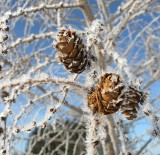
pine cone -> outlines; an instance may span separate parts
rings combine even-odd
[[[120,77],[121,76],[119,76],[115,74],[105,74],[105,75],[101,77],[100,81],[99,81],[97,89],[94,91],[93,91],[91,95],[88,95],[88,105],[94,113],[96,112],[105,114],[105,115],[114,113],[118,111],[123,101],[119,98],[122,96],[122,91],[124,87],[124,86]]]
[[[124,94],[124,103],[121,107],[120,109],[122,114],[124,114],[122,115],[128,119],[128,120],[132,120],[136,118],[137,116],[137,110],[139,107],[139,103],[142,104],[143,104],[144,100],[144,94],[140,91],[136,90],[133,86],[130,86],[128,91]]]
[[[59,39],[58,43],[56,44],[56,48],[59,53],[59,58],[60,62],[64,64],[65,68],[69,71],[73,73],[82,73],[85,69],[87,65],[89,65],[86,49],[84,45],[83,43],[82,45],[82,39],[79,38],[76,34],[76,32],[69,30],[61,30],[58,35]]]

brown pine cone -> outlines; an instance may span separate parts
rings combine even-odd
[[[105,114],[105,115],[114,113],[118,111],[123,101],[123,100],[119,98],[122,96],[122,91],[124,87],[124,86],[121,79],[119,75],[113,74],[105,74],[105,75],[101,77],[100,81],[99,81],[97,89],[90,95],[88,95],[88,105],[94,113],[96,112]]]
[[[87,54],[86,49],[84,45],[83,43],[82,45],[82,39],[81,39],[77,36],[75,31],[67,30],[61,30],[58,35],[59,39],[56,44],[56,48],[59,54],[59,58],[60,62],[64,64],[65,68],[69,71],[73,73],[82,73],[89,64]]]
[[[140,91],[136,90],[133,86],[130,86],[128,91],[124,94],[124,103],[121,107],[120,110],[123,116],[127,118],[128,120],[132,120],[136,118],[137,116],[137,111],[139,107],[139,103],[142,104],[143,104],[144,100],[144,94]]]

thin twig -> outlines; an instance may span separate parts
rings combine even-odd
[[[42,11],[50,9],[54,10],[54,9],[56,10],[64,8],[77,8],[82,6],[82,4],[80,3],[67,4],[59,3],[57,4],[49,4],[51,5],[46,4],[42,4],[36,7],[30,7],[25,9],[21,8],[20,7],[17,11],[13,12],[6,12],[5,15],[8,15],[8,19],[12,19],[22,15],[27,15],[29,13],[35,13],[39,11]]]
[[[27,85],[25,84],[33,85],[43,83],[49,83],[49,82],[57,84],[64,84],[73,86],[81,89],[85,91],[89,91],[89,88],[86,87],[74,82],[65,80],[66,79],[54,79],[56,78],[48,77],[49,78],[43,77],[45,78],[40,78],[30,79],[22,80],[22,82],[19,78],[19,80],[13,80],[9,82],[5,83],[4,83],[0,86],[0,90],[1,90],[11,87],[15,87],[21,85]]]

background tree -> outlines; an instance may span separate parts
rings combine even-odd
[[[39,154],[42,152],[44,152],[46,154],[50,154],[52,153],[56,155],[65,153],[66,145],[68,145],[68,153],[66,154],[82,154],[82,152],[85,153],[85,128],[83,124],[80,125],[80,124],[73,120],[71,121],[66,121],[64,122],[60,121],[56,123],[57,127],[58,128],[53,129],[52,126],[49,126],[45,128],[36,128],[31,134],[31,139],[33,140],[30,140],[27,146],[27,151],[26,149],[27,154],[31,154],[31,153],[35,154]],[[65,142],[68,140],[69,137],[69,143]],[[65,144],[62,144],[62,140],[63,142]],[[76,146],[75,144],[76,142]]]
[[[30,137],[28,133],[36,128],[46,130],[50,127],[59,130],[61,126],[63,127],[61,131],[56,131],[54,137],[58,137],[61,132],[63,132],[62,138],[54,140],[60,144],[52,150],[51,154],[68,154],[70,144],[74,144],[74,149],[73,154],[75,154],[83,137],[84,132],[81,132],[80,125],[85,126],[86,130],[85,147],[81,153],[89,155],[102,154],[108,154],[115,155],[131,153],[134,154],[157,155],[160,151],[158,146],[160,133],[159,124],[159,102],[160,56],[159,40],[160,32],[160,2],[157,0],[69,0],[21,0],[17,1],[11,0],[2,0],[0,3],[0,71],[0,89],[1,93],[0,114],[1,119],[0,128],[0,148],[1,154],[29,154],[25,150],[28,140],[32,149],[32,136]],[[118,75],[121,79],[125,87],[124,91],[129,93],[130,101],[134,96],[129,91],[131,84],[145,93],[150,89],[150,94],[138,111],[136,119],[128,120],[123,117],[119,108],[122,108],[121,104],[116,105],[116,113],[108,114],[103,108],[95,106],[95,115],[88,105],[88,95],[98,96],[100,92],[104,101],[103,91],[99,92],[104,84],[108,82],[104,81],[100,83],[99,81],[106,73]],[[45,150],[53,141],[49,136],[47,145],[42,148],[40,154],[45,154]],[[74,120],[78,124],[70,123],[67,129],[66,120]],[[77,55],[73,57],[69,54],[74,54],[81,50],[80,59]],[[75,142],[73,143],[72,134],[78,134]],[[130,110],[131,113],[137,109],[137,105]],[[39,134],[38,140],[43,138],[43,134]],[[64,52],[63,48],[67,48],[67,54],[62,52]],[[73,126],[75,127],[72,132],[68,132]],[[92,103],[98,104],[99,99]],[[64,30],[70,31],[67,33],[61,32]],[[115,111],[115,106],[109,108]],[[60,40],[60,31],[63,36]],[[50,134],[53,130],[49,130],[48,137]],[[113,90],[105,88],[109,92]],[[81,67],[83,63],[87,66]],[[106,115],[100,114],[99,112],[105,113]],[[123,92],[121,89],[117,92]],[[123,105],[126,102],[126,96]]]

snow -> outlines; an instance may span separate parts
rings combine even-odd
[[[6,23],[7,17],[9,16],[5,15],[7,16],[0,17],[0,53],[1,55],[3,51],[4,52],[6,49],[6,45],[5,44],[7,35],[6,30],[7,26],[8,27]]]
[[[100,34],[101,34],[103,29],[103,25],[101,20],[94,20],[89,28],[86,28],[85,30],[87,34],[86,38],[87,42],[87,47],[90,48],[88,47],[92,46],[92,44],[97,44],[101,42]]]
[[[105,92],[105,90],[103,88],[101,92],[103,95]]]
[[[112,75],[111,77],[111,81],[114,83],[116,83],[118,79],[117,75]]]

